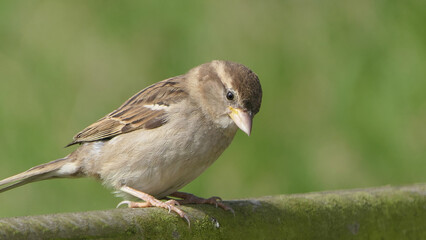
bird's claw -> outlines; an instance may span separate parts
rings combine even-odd
[[[124,201],[122,201],[115,207],[118,208],[122,205],[125,204],[129,205],[127,206],[130,207],[131,202],[126,200]]]
[[[127,186],[123,186],[120,190],[127,193],[144,200],[144,202],[140,202],[124,201],[120,202],[117,207],[121,206],[119,205],[127,204],[129,208],[135,208],[158,207],[166,209],[167,209],[169,213],[172,211],[179,215],[180,217],[185,219],[188,223],[190,226],[190,222],[188,216],[181,209],[177,207],[175,207],[180,205],[176,200],[172,199],[165,202],[161,201],[150,195],[129,187]]]
[[[208,199],[207,198],[207,203],[211,204],[216,206],[216,208],[219,207],[225,210],[225,211],[229,211],[233,213],[234,217],[235,215],[235,213],[233,209],[227,205],[223,203],[221,198],[219,197],[212,197]]]
[[[179,203],[184,204],[210,204],[215,206],[216,208],[219,207],[227,211],[231,211],[235,216],[235,213],[233,209],[222,202],[222,198],[215,196],[211,197],[207,199],[198,197],[192,194],[181,192],[176,192],[171,195],[171,196],[179,198],[183,199],[182,200],[178,200]]]

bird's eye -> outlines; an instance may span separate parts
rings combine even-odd
[[[234,98],[234,93],[230,91],[228,91],[226,95],[226,98],[229,100],[233,100]]]

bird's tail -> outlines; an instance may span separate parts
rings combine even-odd
[[[40,165],[34,167],[26,171],[2,180],[0,180],[0,193],[26,184],[32,182],[54,178],[68,177],[77,176],[79,172],[79,168],[76,163],[67,157],[59,159]]]

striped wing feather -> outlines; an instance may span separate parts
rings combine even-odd
[[[187,96],[187,92],[184,91],[182,84],[185,79],[183,75],[178,77],[170,78],[154,84],[142,90],[133,96],[117,109],[86,128],[73,137],[73,141],[66,146],[70,146],[79,143],[96,141],[100,140],[109,139],[120,134],[126,133],[140,129],[152,129],[157,128],[167,123],[168,119],[167,112],[163,109],[154,110],[143,106],[148,105],[156,105],[169,107],[169,105],[180,101]]]

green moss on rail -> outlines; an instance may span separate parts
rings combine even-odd
[[[30,239],[44,238],[69,239],[178,239],[336,239],[426,239],[426,183],[401,187],[389,187],[292,195],[284,195],[242,200],[235,200],[226,202],[235,210],[235,215],[214,206],[198,205],[182,206],[183,210],[190,216],[191,226],[183,219],[174,214],[158,208],[141,209],[114,209],[107,211],[99,211],[38,216],[0,219],[0,239]]]

